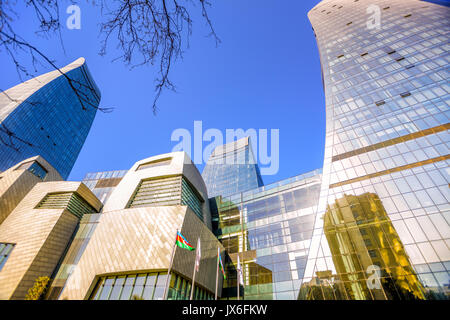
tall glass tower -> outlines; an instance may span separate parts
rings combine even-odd
[[[236,270],[238,257],[243,271],[243,285],[240,289],[240,296],[247,300],[291,300],[296,299],[304,273],[315,220],[321,182],[321,170],[316,170],[255,189],[225,197],[217,197],[211,201],[217,208],[217,223],[213,224],[214,232],[227,251],[225,262],[226,278],[222,292],[222,299],[235,299],[237,295],[237,274]]]
[[[263,183],[259,168],[254,158],[249,137],[246,137],[239,140],[217,147],[212,153],[203,171],[202,176],[206,184],[209,198],[220,196],[227,196],[263,186]]]
[[[317,40],[322,68],[326,105],[326,144],[322,184],[317,216],[299,299],[446,299],[450,293],[450,209],[449,170],[450,114],[449,57],[450,8],[428,2],[415,0],[324,0],[310,11],[309,15]]]
[[[25,159],[39,155],[48,161],[60,174],[64,179],[68,177],[88,134],[100,102],[100,92],[89,72],[84,58],[81,58],[65,67],[24,82],[0,94],[0,171],[3,171]],[[67,77],[71,80],[70,84]]]

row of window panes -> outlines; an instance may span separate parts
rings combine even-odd
[[[167,273],[149,273],[147,274],[138,274],[130,275],[101,277],[98,281],[91,297],[92,300],[162,300],[163,298],[167,277]],[[188,300],[190,296],[191,283],[182,277],[172,273],[168,295],[168,300]],[[212,299],[212,294],[196,286],[194,293],[194,300],[201,300]]]
[[[123,276],[115,276],[101,277],[98,281],[90,299],[95,300],[162,300],[164,292],[167,277],[167,273],[151,273],[147,274],[138,274]]]

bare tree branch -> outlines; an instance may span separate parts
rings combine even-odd
[[[111,41],[115,41],[122,54],[114,60],[121,59],[124,63],[132,68],[144,65],[152,65],[159,64],[158,75],[155,80],[155,97],[152,105],[153,113],[157,112],[157,103],[162,92],[166,89],[176,91],[175,86],[169,78],[171,68],[176,60],[182,57],[182,37],[186,35],[187,48],[192,31],[192,22],[187,5],[195,6],[196,1],[200,1],[201,13],[210,31],[209,36],[214,38],[217,46],[220,42],[208,15],[207,7],[211,4],[205,0],[118,0],[114,2],[103,0],[91,1],[93,5],[100,7],[103,20],[100,24],[100,34],[103,38],[101,44],[100,55],[106,55],[108,45]],[[113,108],[103,108],[97,107],[85,90],[92,93],[94,89],[79,81],[73,79],[57,67],[55,62],[46,54],[20,36],[13,27],[14,22],[19,21],[20,16],[14,9],[15,1],[0,0],[0,52],[4,52],[8,56],[15,67],[21,82],[24,78],[35,77],[38,65],[58,70],[67,81],[70,87],[77,97],[83,110],[92,107],[104,112],[111,112]],[[32,9],[38,22],[36,34],[48,38],[56,34],[59,38],[61,46],[65,53],[63,40],[61,35],[60,10],[60,0],[27,0],[26,5]],[[14,140],[31,145],[17,136],[3,124],[0,129],[8,138],[7,140],[0,138],[0,143],[17,150]],[[34,70],[30,70],[20,57],[25,57],[30,63]],[[4,91],[0,90],[10,101],[18,102],[7,95]]]
[[[186,34],[188,44],[189,38],[192,33],[192,21],[188,9],[177,0],[122,0],[114,8],[109,7],[106,0],[101,0],[100,5],[108,20],[101,24],[102,45],[100,55],[106,54],[108,44],[112,35],[116,35],[118,46],[123,54],[115,59],[121,59],[124,63],[134,68],[142,65],[159,63],[159,70],[155,88],[155,96],[152,107],[155,114],[157,110],[157,102],[163,90],[166,89],[176,91],[175,86],[169,78],[169,74],[173,64],[177,59],[182,58],[182,37]],[[201,3],[202,14],[210,30],[210,36],[214,37],[217,46],[220,41],[207,14],[206,5],[210,5],[204,0],[197,0]],[[182,0],[183,3],[196,4],[191,0]]]

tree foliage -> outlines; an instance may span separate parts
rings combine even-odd
[[[38,300],[42,298],[45,293],[45,292],[50,281],[50,278],[46,276],[42,277],[37,278],[32,288],[30,288],[25,298],[25,300]]]

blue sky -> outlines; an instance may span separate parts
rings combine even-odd
[[[199,14],[200,7],[195,8],[193,32],[189,48],[185,48],[184,59],[176,61],[171,71],[171,79],[176,84],[178,92],[165,91],[159,101],[159,113],[154,117],[151,107],[154,95],[154,81],[156,69],[150,65],[131,70],[120,61],[111,62],[120,53],[111,45],[106,57],[99,56],[99,11],[83,1],[78,1],[82,11],[82,30],[63,30],[63,37],[66,53],[61,48],[57,37],[46,39],[34,34],[36,20],[19,0],[17,6],[22,18],[15,25],[20,34],[55,60],[58,65],[63,66],[82,56],[86,58],[89,68],[102,92],[102,107],[115,107],[114,112],[107,114],[98,112],[88,137],[68,180],[81,180],[87,172],[128,169],[138,160],[162,153],[170,152],[177,142],[171,142],[171,133],[178,128],[185,128],[193,132],[194,120],[202,120],[204,129],[217,128],[225,133],[225,129],[280,129],[280,169],[277,175],[263,177],[266,184],[318,168],[322,167],[325,137],[325,105],[317,47],[310,23],[307,18],[307,13],[319,0],[262,0],[214,0],[208,13],[222,42],[217,48],[213,39],[206,37],[208,30]],[[6,57],[4,52],[0,52],[0,89],[6,89],[20,82],[14,67]],[[49,66],[37,69],[37,75],[51,70]],[[68,17],[63,6],[61,16],[64,20]]]

